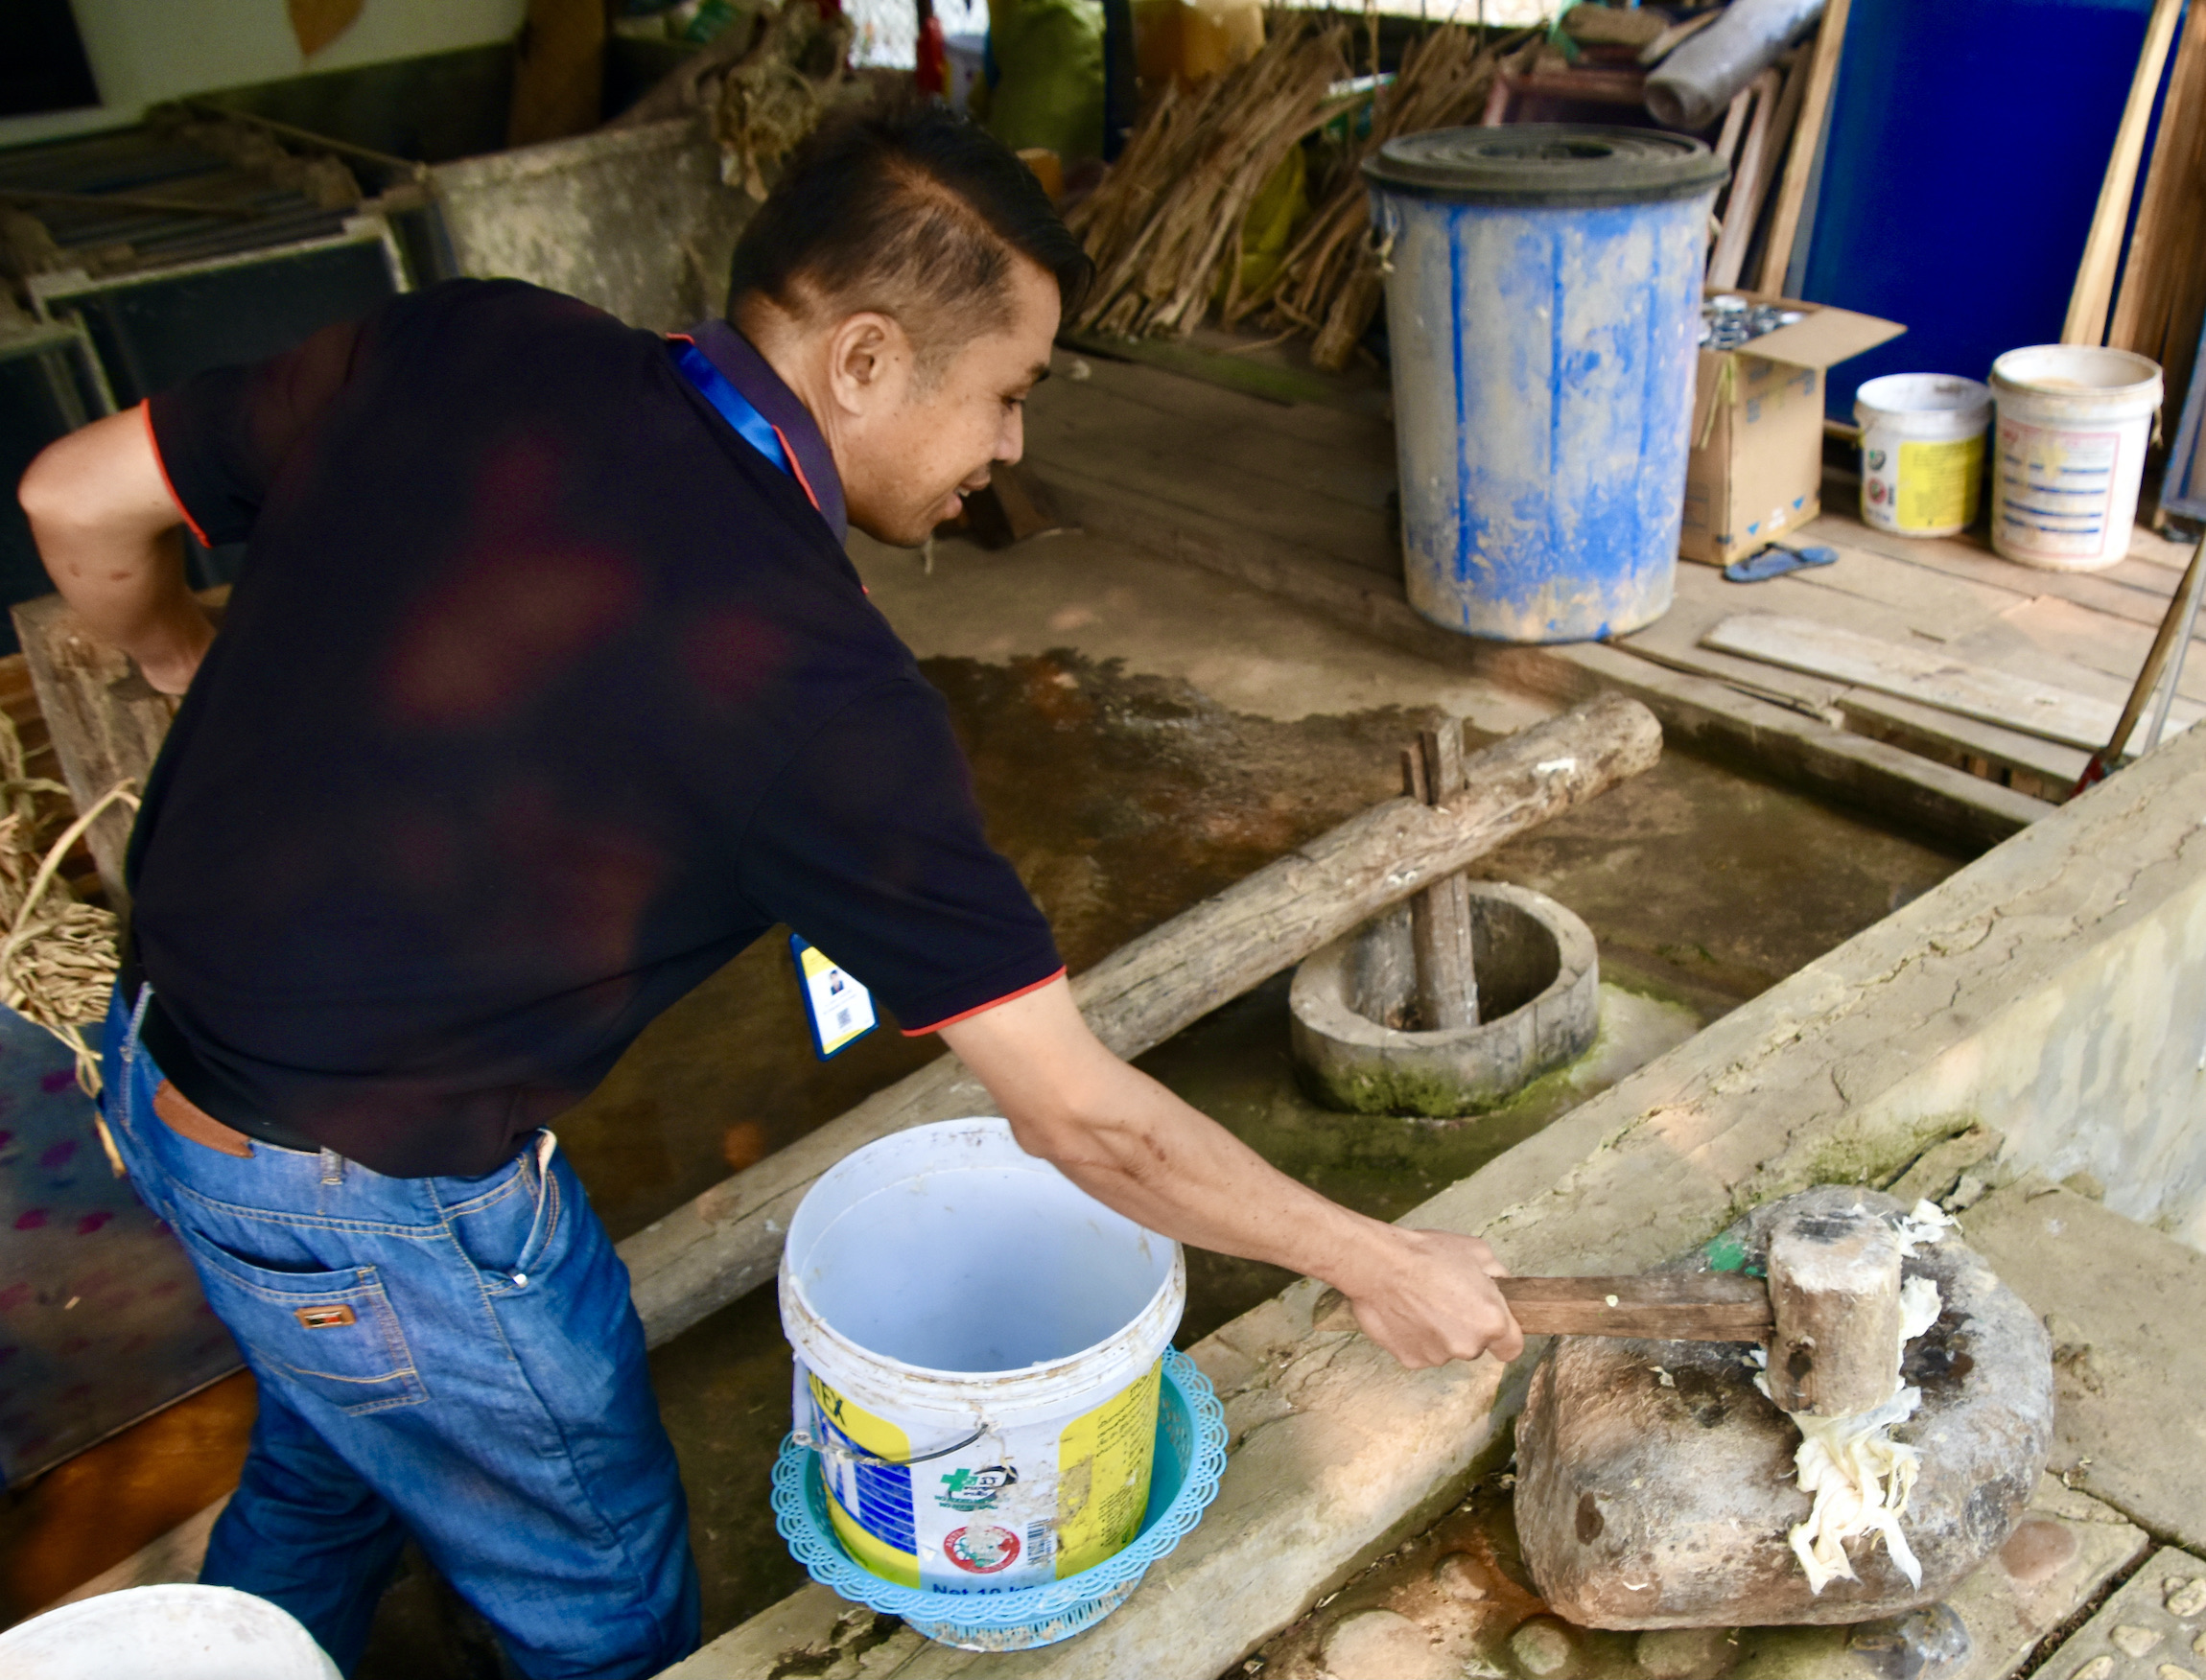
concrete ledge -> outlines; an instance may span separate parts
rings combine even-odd
[[[1402,1223],[1485,1233],[1519,1272],[1636,1271],[1706,1239],[1744,1208],[1817,1181],[1890,1182],[1925,1151],[1984,1120],[2006,1132],[2022,1165],[2081,1157],[2112,1163],[2108,1202],[2196,1236],[2206,1225],[2206,1143],[2195,1124],[2206,1089],[2196,1038],[2206,1018],[2206,735],[2182,737],[2023,831],[1904,908],[1412,1212]],[[1502,1373],[1490,1363],[1407,1373],[1352,1334],[1308,1319],[1318,1290],[1307,1279],[1203,1342],[1194,1354],[1226,1397],[1235,1438],[1219,1505],[1123,1609],[1088,1635],[1040,1651],[987,1657],[932,1646],[878,1647],[863,1672],[905,1676],[1215,1676],[1464,1493],[1472,1458],[1495,1436]],[[795,1600],[729,1634],[677,1670],[686,1680],[763,1674],[784,1658],[753,1630],[798,1613]]]

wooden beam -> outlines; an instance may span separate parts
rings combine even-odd
[[[11,609],[36,698],[46,721],[62,779],[80,811],[87,809],[119,782],[130,781],[142,788],[176,710],[178,699],[154,690],[124,652],[91,637],[59,595],[38,597]],[[129,906],[123,869],[133,815],[119,805],[99,818],[85,836],[110,904],[120,912]],[[226,587],[202,593],[201,602],[218,615],[229,593]]]
[[[1380,912],[1514,837],[1657,761],[1661,729],[1645,707],[1618,696],[1603,696],[1491,746],[1465,761],[1468,787],[1445,809],[1400,798],[1377,805],[1135,941],[1073,982],[1074,996],[1098,1038],[1122,1058],[1138,1055]],[[907,1127],[992,1110],[988,1091],[952,1057],[946,1056],[627,1238],[621,1247],[648,1340],[656,1345],[774,1275],[789,1217],[812,1181],[857,1148]]]
[[[1841,58],[1850,0],[1826,0],[1817,37],[1799,116],[1793,132],[1770,236],[1755,290],[1781,294],[1793,248],[1796,242],[1808,184],[1825,124]]]
[[[2184,0],[2156,0],[2106,172],[2076,281],[2061,340],[2064,344],[2096,346],[2102,343],[2135,181],[2158,88]]]

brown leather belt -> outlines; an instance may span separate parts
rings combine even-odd
[[[249,1139],[302,1153],[319,1153],[320,1143],[291,1127],[257,1112],[251,1099],[220,1077],[199,1059],[154,996],[148,999],[140,1015],[139,1040],[166,1080],[172,1084],[178,1078],[201,1094],[214,1096],[218,1106],[243,1122],[242,1126],[217,1121],[195,1103],[190,1106],[211,1125]],[[118,982],[130,1009],[137,1011],[145,979],[134,964],[134,955],[127,946]],[[177,1101],[187,1101],[178,1090]]]
[[[153,1094],[153,1105],[155,1114],[171,1131],[185,1139],[234,1157],[248,1158],[253,1155],[253,1138],[206,1113],[189,1099],[172,1082],[164,1079]]]

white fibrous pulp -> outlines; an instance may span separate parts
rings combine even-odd
[[[1847,1540],[1871,1531],[1882,1535],[1889,1555],[1913,1585],[1920,1586],[1920,1566],[1901,1528],[1900,1520],[1920,1466],[1916,1448],[1891,1439],[1888,1431],[1912,1415],[1920,1404],[1920,1390],[1910,1385],[1872,1412],[1836,1418],[1792,1414],[1804,1438],[1795,1455],[1798,1486],[1814,1500],[1810,1517],[1790,1531],[1789,1540],[1816,1595],[1833,1578],[1853,1578],[1855,1572],[1844,1549]]]

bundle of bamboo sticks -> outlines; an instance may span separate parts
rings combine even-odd
[[[2105,342],[2147,356],[2161,364],[2165,377],[2165,412],[2171,418],[2183,412],[2206,313],[2206,221],[2197,210],[2206,198],[2206,16],[2194,6],[2176,50],[2148,170]]]
[[[1445,25],[1407,48],[1396,80],[1379,92],[1373,105],[1369,136],[1350,153],[1269,284],[1249,297],[1228,299],[1222,316],[1230,325],[1261,312],[1271,329],[1315,334],[1312,362],[1333,371],[1345,366],[1384,296],[1382,259],[1364,236],[1370,224],[1369,200],[1360,164],[1395,136],[1476,122],[1497,72],[1498,51],[1481,47],[1472,31]]]
[[[1096,265],[1097,279],[1074,325],[1128,337],[1185,337],[1200,322],[1210,300],[1224,287],[1229,311],[1235,305],[1244,222],[1250,204],[1292,149],[1350,103],[1331,96],[1332,85],[1348,76],[1346,29],[1285,25],[1251,61],[1188,92],[1173,85],[1144,120],[1107,179],[1069,218]]]

